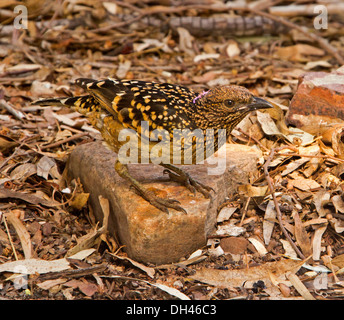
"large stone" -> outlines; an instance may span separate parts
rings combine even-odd
[[[183,186],[169,180],[164,174],[162,166],[151,164],[129,164],[130,174],[149,188],[153,188],[158,196],[165,198],[171,198],[179,201],[188,214],[169,209],[170,215],[160,211],[135,193],[128,182],[117,175],[114,166],[117,155],[104,147],[101,142],[96,142],[78,146],[71,154],[67,168],[71,178],[79,178],[84,187],[85,191],[90,193],[90,204],[98,221],[102,221],[103,215],[98,199],[99,194],[108,199],[110,203],[109,232],[117,237],[125,248],[128,256],[138,261],[159,264],[175,262],[206,244],[207,236],[212,233],[215,227],[218,206],[225,200],[226,196],[234,193],[239,184],[247,183],[250,175],[257,173],[256,165],[260,152],[248,146],[227,144],[223,157],[225,161],[225,172],[220,175],[208,175],[208,168],[214,166],[209,164],[182,166],[182,168],[194,178],[203,183],[214,188],[215,192],[211,201],[198,193],[194,196]]]

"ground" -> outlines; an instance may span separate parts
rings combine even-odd
[[[0,190],[0,299],[94,299],[163,300],[174,299],[211,300],[240,299],[343,299],[343,272],[344,262],[342,165],[341,140],[333,141],[326,136],[298,130],[296,135],[285,119],[290,102],[296,92],[299,76],[308,71],[334,71],[343,64],[344,50],[343,24],[340,14],[329,14],[327,29],[314,29],[314,16],[305,14],[285,17],[278,33],[268,30],[262,34],[241,35],[246,30],[201,32],[195,28],[174,27],[168,22],[177,17],[248,17],[265,15],[272,9],[261,4],[253,10],[224,10],[222,1],[213,2],[221,7],[214,8],[211,1],[158,3],[153,1],[122,1],[96,2],[81,0],[77,1],[24,1],[29,15],[28,24],[18,29],[16,23],[23,24],[14,11],[17,1],[6,1],[0,5],[0,47]],[[256,113],[245,119],[232,134],[231,143],[254,145],[262,151],[258,175],[229,198],[220,211],[216,234],[209,236],[208,245],[178,263],[164,266],[145,265],[128,258],[120,245],[96,225],[79,181],[66,184],[63,173],[70,152],[78,145],[101,138],[80,114],[61,107],[46,108],[30,105],[32,101],[41,98],[82,94],[82,89],[73,85],[73,81],[80,77],[99,79],[108,77],[177,83],[200,91],[219,84],[243,85],[256,95],[267,98],[276,107],[268,113]],[[163,21],[157,26],[146,25],[148,17]],[[77,248],[81,256],[66,255],[72,248]]]

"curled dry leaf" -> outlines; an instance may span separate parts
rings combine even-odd
[[[48,179],[48,175],[50,171],[56,164],[55,160],[46,156],[43,156],[38,162],[36,165],[37,165],[37,175],[42,177],[47,180]]]
[[[274,202],[271,200],[270,200],[266,208],[264,217],[263,226],[263,236],[265,244],[268,245],[270,241],[274,226],[277,214],[275,209]]]
[[[192,56],[194,56],[194,53],[192,45],[194,38],[189,32],[187,29],[180,27],[179,28],[178,26],[177,31],[179,35],[179,47],[182,52],[186,52],[188,54]]]
[[[325,231],[327,227],[328,226],[321,226],[323,227],[319,227],[314,233],[314,236],[312,240],[313,256],[313,260],[318,261],[320,261],[322,236]]]
[[[295,235],[297,242],[303,253],[305,257],[309,257],[312,253],[312,248],[310,239],[303,225],[299,215],[297,211],[293,211],[292,215],[294,219],[295,227]]]
[[[221,246],[217,246],[216,248],[212,248],[208,249],[208,254],[211,256],[216,258],[223,255],[225,253]]]
[[[342,213],[344,213],[344,203],[343,199],[341,195],[336,195],[332,197],[331,200],[337,212],[338,211]]]
[[[344,232],[344,221],[340,219],[338,219],[334,218],[330,220],[331,225],[335,230],[338,234],[339,234],[343,232]]]
[[[319,217],[324,217],[327,213],[326,209],[324,209],[324,205],[327,204],[330,199],[330,193],[327,191],[323,189],[322,189],[316,193],[314,197],[314,203],[317,211],[319,215]]]
[[[230,219],[230,218],[233,214],[238,208],[236,207],[226,207],[222,208],[217,217],[217,223],[223,222]]]
[[[110,253],[112,256],[118,259],[127,261],[131,263],[134,266],[145,272],[150,278],[154,278],[155,270],[154,268],[148,267],[144,265],[143,264],[136,261],[127,257],[121,256],[114,254]]]

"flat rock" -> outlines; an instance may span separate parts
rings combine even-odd
[[[306,73],[300,77],[297,90],[290,104],[287,119],[288,123],[292,124],[312,134],[318,134],[320,126],[328,125],[332,123],[344,123],[344,66],[330,73],[322,72],[310,72]]]
[[[162,264],[176,262],[182,258],[205,245],[209,234],[213,232],[216,223],[217,209],[227,196],[234,193],[239,184],[246,184],[251,176],[257,174],[257,160],[261,155],[257,149],[242,145],[226,144],[225,149],[221,156],[224,166],[224,173],[219,175],[209,175],[209,168],[213,168],[217,165],[205,163],[200,165],[180,166],[195,179],[213,188],[215,192],[211,200],[205,198],[199,193],[193,195],[183,186],[169,180],[167,176],[163,174],[163,167],[152,164],[132,164],[128,165],[131,175],[149,188],[153,189],[159,197],[175,199],[179,201],[188,214],[184,214],[171,209],[169,214],[160,211],[142,198],[130,187],[130,183],[119,177],[114,168],[117,155],[104,147],[101,142],[94,142],[76,147],[71,154],[67,167],[69,178],[79,178],[86,192],[90,193],[90,204],[97,220],[102,222],[103,214],[98,200],[99,194],[108,199],[110,203],[109,233],[115,236],[124,245],[128,256],[135,260],[147,263]]]

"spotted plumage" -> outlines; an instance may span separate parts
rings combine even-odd
[[[107,79],[98,81],[90,79],[79,79],[75,82],[86,91],[87,95],[77,97],[42,100],[34,103],[42,105],[54,105],[58,104],[70,107],[83,114],[88,118],[92,125],[100,131],[107,145],[113,150],[118,153],[120,149],[126,142],[118,138],[123,129],[131,129],[137,134],[140,143],[144,137],[150,139],[155,132],[154,139],[149,140],[149,149],[153,148],[161,139],[156,129],[164,129],[170,137],[171,142],[170,149],[170,157],[162,165],[175,172],[182,173],[169,163],[174,163],[175,156],[172,149],[174,140],[179,139],[180,130],[188,129],[191,133],[200,129],[205,138],[208,129],[214,129],[214,140],[204,139],[204,145],[214,143],[214,153],[224,143],[232,130],[249,112],[253,110],[271,107],[269,103],[262,99],[253,96],[247,89],[237,86],[219,86],[203,92],[195,92],[183,86],[166,83],[147,82],[136,80],[125,80]],[[175,204],[165,202],[161,205],[151,198],[147,191],[118,164],[115,168],[119,174],[132,182],[143,197],[162,210],[167,207],[182,210]],[[181,164],[192,164],[196,163],[195,155],[198,138],[191,136],[191,140],[187,142],[187,136],[183,136],[182,149],[188,144],[192,143],[192,154],[185,155],[182,150]],[[187,184],[197,189],[209,189],[194,181],[191,177],[187,177]],[[218,133],[220,129],[225,129],[225,136],[218,143]],[[142,121],[147,121],[149,132],[144,132],[142,126]],[[150,159],[153,163],[155,159]]]

